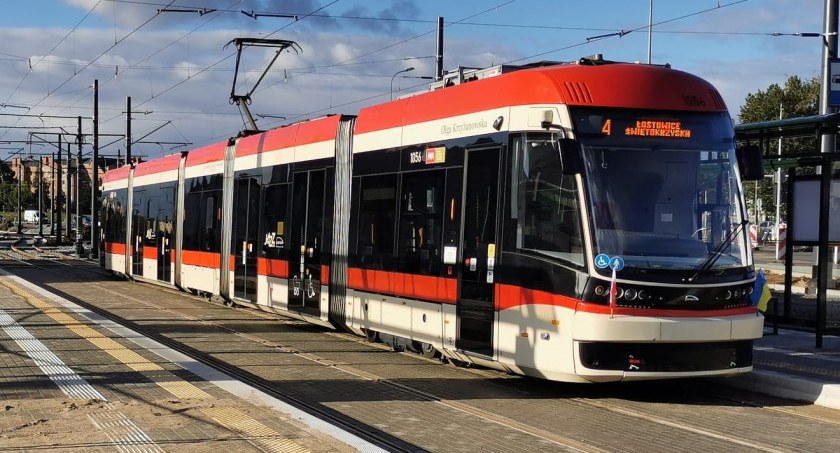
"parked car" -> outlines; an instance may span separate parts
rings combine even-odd
[[[91,216],[87,215],[79,216],[82,226],[82,235],[86,236],[90,234],[91,222]],[[74,213],[71,217],[71,231],[76,232],[77,228],[77,218]]]
[[[774,229],[775,225],[775,221],[769,220],[771,221],[765,221],[760,223],[759,226],[759,231],[763,232],[764,231],[771,231]],[[782,228],[786,228],[786,222],[782,220],[779,226]]]
[[[764,243],[771,240],[778,240],[777,234],[779,233],[776,230],[776,222],[772,220],[768,220],[760,223],[758,227],[757,238],[759,243]],[[785,221],[781,221],[778,228],[786,228],[787,226]]]

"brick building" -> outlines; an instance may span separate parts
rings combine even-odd
[[[39,157],[41,161],[41,170],[45,194],[66,192],[68,174],[75,177],[75,170],[76,160],[71,158],[71,167],[68,173],[67,159],[54,159],[50,156],[33,156],[32,158],[15,158],[11,160],[10,167],[16,179],[30,184],[30,191],[35,192],[37,188],[39,169]],[[80,182],[85,185],[89,185],[92,168],[92,159],[87,159],[82,162]],[[106,170],[105,166],[109,164],[113,166],[115,162],[108,162],[114,159],[100,159],[100,163],[97,180],[100,181]],[[71,184],[71,199],[75,188],[75,178]],[[55,187],[59,181],[58,174],[59,170],[61,174],[60,180],[61,188]]]

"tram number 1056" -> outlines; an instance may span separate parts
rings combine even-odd
[[[424,153],[421,151],[414,151],[409,154],[409,162],[412,164],[423,163],[424,161]]]

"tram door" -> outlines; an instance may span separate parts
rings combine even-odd
[[[135,190],[134,200],[131,239],[132,267],[131,271],[132,275],[143,276],[143,257],[144,239],[146,227],[147,207],[147,198],[145,190]]]
[[[463,199],[462,232],[462,259],[458,299],[456,310],[458,322],[456,348],[488,356],[493,356],[494,306],[494,272],[496,253],[497,184],[491,182],[498,181],[500,148],[468,150],[465,164],[466,170]]]
[[[162,190],[155,221],[156,225],[157,251],[157,279],[160,281],[171,282],[171,251],[174,244],[173,235],[174,223],[172,219],[174,204],[174,189],[166,188]]]
[[[257,279],[257,246],[260,187],[256,180],[250,177],[243,177],[238,179],[235,189],[233,212],[234,210],[233,224],[232,245],[231,249],[235,251],[234,278],[234,297],[246,299],[256,303]]]
[[[171,231],[172,221],[160,210],[156,219],[157,227],[157,246],[158,252],[157,279],[160,281],[170,282],[171,268]]]
[[[326,170],[321,170],[295,172],[293,176],[291,226],[289,233],[290,246],[289,253],[289,288],[288,303],[289,309],[315,315],[320,315],[321,272],[321,255],[323,247],[323,241]]]

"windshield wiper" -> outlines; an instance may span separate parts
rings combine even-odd
[[[693,275],[682,281],[692,282],[698,279],[715,264],[719,257],[723,255],[723,251],[731,244],[749,222],[748,220],[743,220],[727,238],[719,243],[709,254],[706,259]]]

